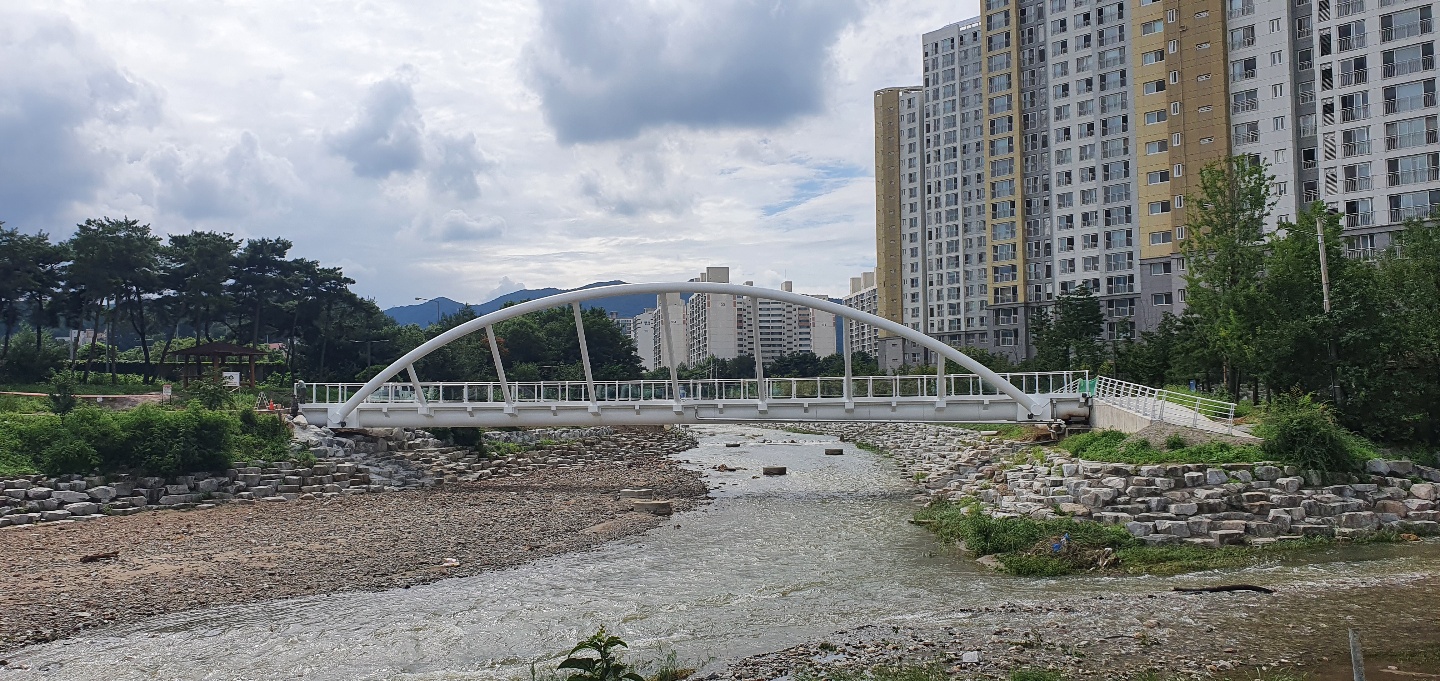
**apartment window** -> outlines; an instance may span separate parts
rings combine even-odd
[[[1168,306],[1173,304],[1173,294],[1169,292],[1162,293],[1152,293],[1152,304],[1156,306]]]
[[[1243,59],[1230,62],[1230,75],[1232,81],[1240,81],[1256,77],[1257,60],[1253,57]]]
[[[1169,213],[1171,209],[1171,202],[1167,200],[1161,200],[1163,201],[1150,202],[1147,207],[1149,215],[1157,215],[1167,213]]]
[[[1116,253],[1109,253],[1105,254],[1105,271],[1109,272],[1118,271],[1126,271],[1134,268],[1134,253],[1131,251],[1124,251]]]
[[[1160,20],[1153,20],[1141,24],[1141,35],[1149,35],[1161,32],[1164,30],[1164,22]]]
[[[1406,39],[1415,36],[1432,32],[1431,7],[1427,6],[1381,16],[1381,42]]]
[[[1089,272],[1099,271],[1099,256],[1088,256],[1082,258],[1082,271]]]
[[[1157,140],[1155,141],[1146,142],[1146,155],[1166,152],[1168,149],[1168,140]]]
[[[1272,51],[1270,54],[1270,63],[1272,66],[1279,65],[1283,63],[1283,51]]]
[[[1167,120],[1167,114],[1165,110],[1157,110],[1155,111],[1146,112],[1145,117],[1145,123],[1148,125],[1156,124]]]
[[[1272,84],[1271,88],[1272,94],[1272,98],[1280,98],[1284,96],[1284,84]]]
[[[1163,62],[1165,59],[1165,54],[1164,50],[1155,50],[1142,53],[1142,65],[1150,65]]]
[[[1254,25],[1229,30],[1229,43],[1230,49],[1241,49],[1255,45],[1255,34]]]
[[[1149,235],[1149,243],[1153,246],[1167,244],[1172,242],[1172,232],[1168,230],[1152,232]],[[1166,262],[1168,272],[1168,261],[1167,264]]]
[[[1171,115],[1178,115],[1181,113],[1181,109],[1182,103],[1178,101],[1171,103],[1170,107],[1170,111]]]
[[[1421,118],[1414,118],[1386,124],[1386,150],[1394,150],[1422,146],[1437,143],[1437,116],[1428,116]]]
[[[1147,184],[1151,185],[1165,183],[1170,181],[1170,173],[1166,170],[1157,171],[1147,172],[1146,176],[1147,180]]]
[[[1397,77],[1434,69],[1434,45],[1432,41],[1386,51],[1382,53],[1383,77],[1388,78]]]
[[[1286,117],[1282,116],[1277,116],[1272,118],[1272,122],[1273,130],[1278,131],[1286,129]]]
[[[1145,83],[1143,92],[1147,95],[1166,91],[1166,83],[1163,79],[1159,80],[1149,81]]]
[[[1157,263],[1150,263],[1149,268],[1149,274],[1153,276],[1158,276],[1172,273],[1172,263],[1168,261]]]
[[[1435,106],[1436,101],[1435,92],[1435,79],[1427,79],[1384,88],[1383,92],[1384,96],[1386,113],[1399,113],[1417,110],[1422,108]]]
[[[1277,18],[1269,20],[1269,32],[1272,33],[1280,32],[1282,29],[1282,19]]]

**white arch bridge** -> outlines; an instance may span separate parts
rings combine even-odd
[[[331,427],[532,427],[606,425],[657,425],[713,422],[818,421],[994,422],[1053,422],[1088,419],[1093,385],[1086,371],[998,374],[950,346],[904,325],[829,301],[790,292],[729,283],[689,282],[611,285],[562,293],[508,307],[458,325],[407,353],[364,384],[326,383],[295,385],[300,409],[311,423],[326,423]],[[945,375],[942,366],[931,376],[853,376],[849,348],[843,346],[844,376],[800,379],[765,377],[763,362],[756,362],[754,379],[680,380],[674,367],[686,342],[679,320],[671,319],[671,304],[661,305],[660,345],[670,371],[669,380],[596,381],[593,377],[581,314],[580,302],[630,294],[656,294],[675,302],[682,293],[742,296],[750,307],[750,320],[758,320],[758,300],[763,298],[816,309],[908,339],[955,362],[973,373]],[[492,326],[532,312],[568,305],[574,312],[585,381],[508,382]],[[499,379],[493,382],[449,383],[420,381],[414,363],[460,337],[485,330]]]

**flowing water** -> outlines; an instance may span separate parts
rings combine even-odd
[[[636,656],[653,657],[672,650],[680,660],[713,667],[739,657],[782,648],[838,630],[893,618],[917,617],[981,604],[1092,593],[1166,590],[1175,579],[1121,578],[1016,579],[990,573],[956,556],[924,530],[907,522],[914,510],[913,492],[890,462],[846,444],[844,456],[824,456],[823,448],[840,446],[834,440],[739,426],[696,427],[701,446],[676,456],[707,472],[715,501],[643,535],[612,542],[592,551],[553,557],[508,570],[382,593],[346,593],[181,613],[19,651],[11,659],[31,665],[31,672],[0,674],[2,678],[308,679],[529,679],[529,662],[545,658],[547,669],[577,641],[603,624],[629,641]],[[1257,584],[1309,581],[1336,575],[1374,575],[1433,569],[1440,563],[1433,552],[1366,546],[1370,557],[1384,555],[1391,560],[1358,562],[1343,554],[1328,562],[1255,568],[1244,579]],[[784,477],[757,477],[763,464],[789,467]],[[743,471],[713,472],[720,462]]]

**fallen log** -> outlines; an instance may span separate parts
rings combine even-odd
[[[112,560],[118,558],[118,550],[109,552],[85,555],[80,558],[80,562],[85,563],[96,562],[104,560]]]
[[[1210,593],[1219,592],[1250,591],[1268,594],[1275,593],[1272,589],[1251,585],[1241,584],[1210,587],[1189,588],[1181,587],[1174,587],[1173,590],[1177,592],[1188,593]]]

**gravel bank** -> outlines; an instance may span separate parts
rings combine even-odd
[[[1179,679],[1254,679],[1258,671],[1286,671],[1311,681],[1350,680],[1347,628],[1361,632],[1368,670],[1378,678],[1394,678],[1396,670],[1414,676],[1440,672],[1432,656],[1417,661],[1415,651],[1440,652],[1440,635],[1433,630],[1434,604],[1440,593],[1440,579],[1428,573],[1380,578],[1341,578],[1318,584],[1275,586],[1276,594],[1234,593],[1193,595],[1162,591],[1145,595],[1119,595],[1103,593],[1042,601],[1024,601],[944,613],[917,614],[916,618],[872,624],[784,650],[743,659],[705,681],[733,681],[787,677],[808,668],[811,678],[828,678],[878,666],[934,664],[956,679],[1008,679],[1015,669],[1059,670],[1066,679],[1124,680],[1148,670]]]
[[[617,494],[622,488],[651,487],[657,499],[673,499],[676,511],[691,509],[708,494],[700,475],[656,454],[627,461],[534,471],[522,477],[505,477],[444,487],[282,504],[226,505],[201,511],[150,513],[71,524],[55,523],[5,529],[0,536],[0,652],[71,635],[79,631],[212,605],[254,602],[332,592],[390,589],[505,568],[551,555],[588,549],[609,540],[643,532],[669,519],[636,512]],[[82,556],[119,550],[117,559],[80,563]]]

